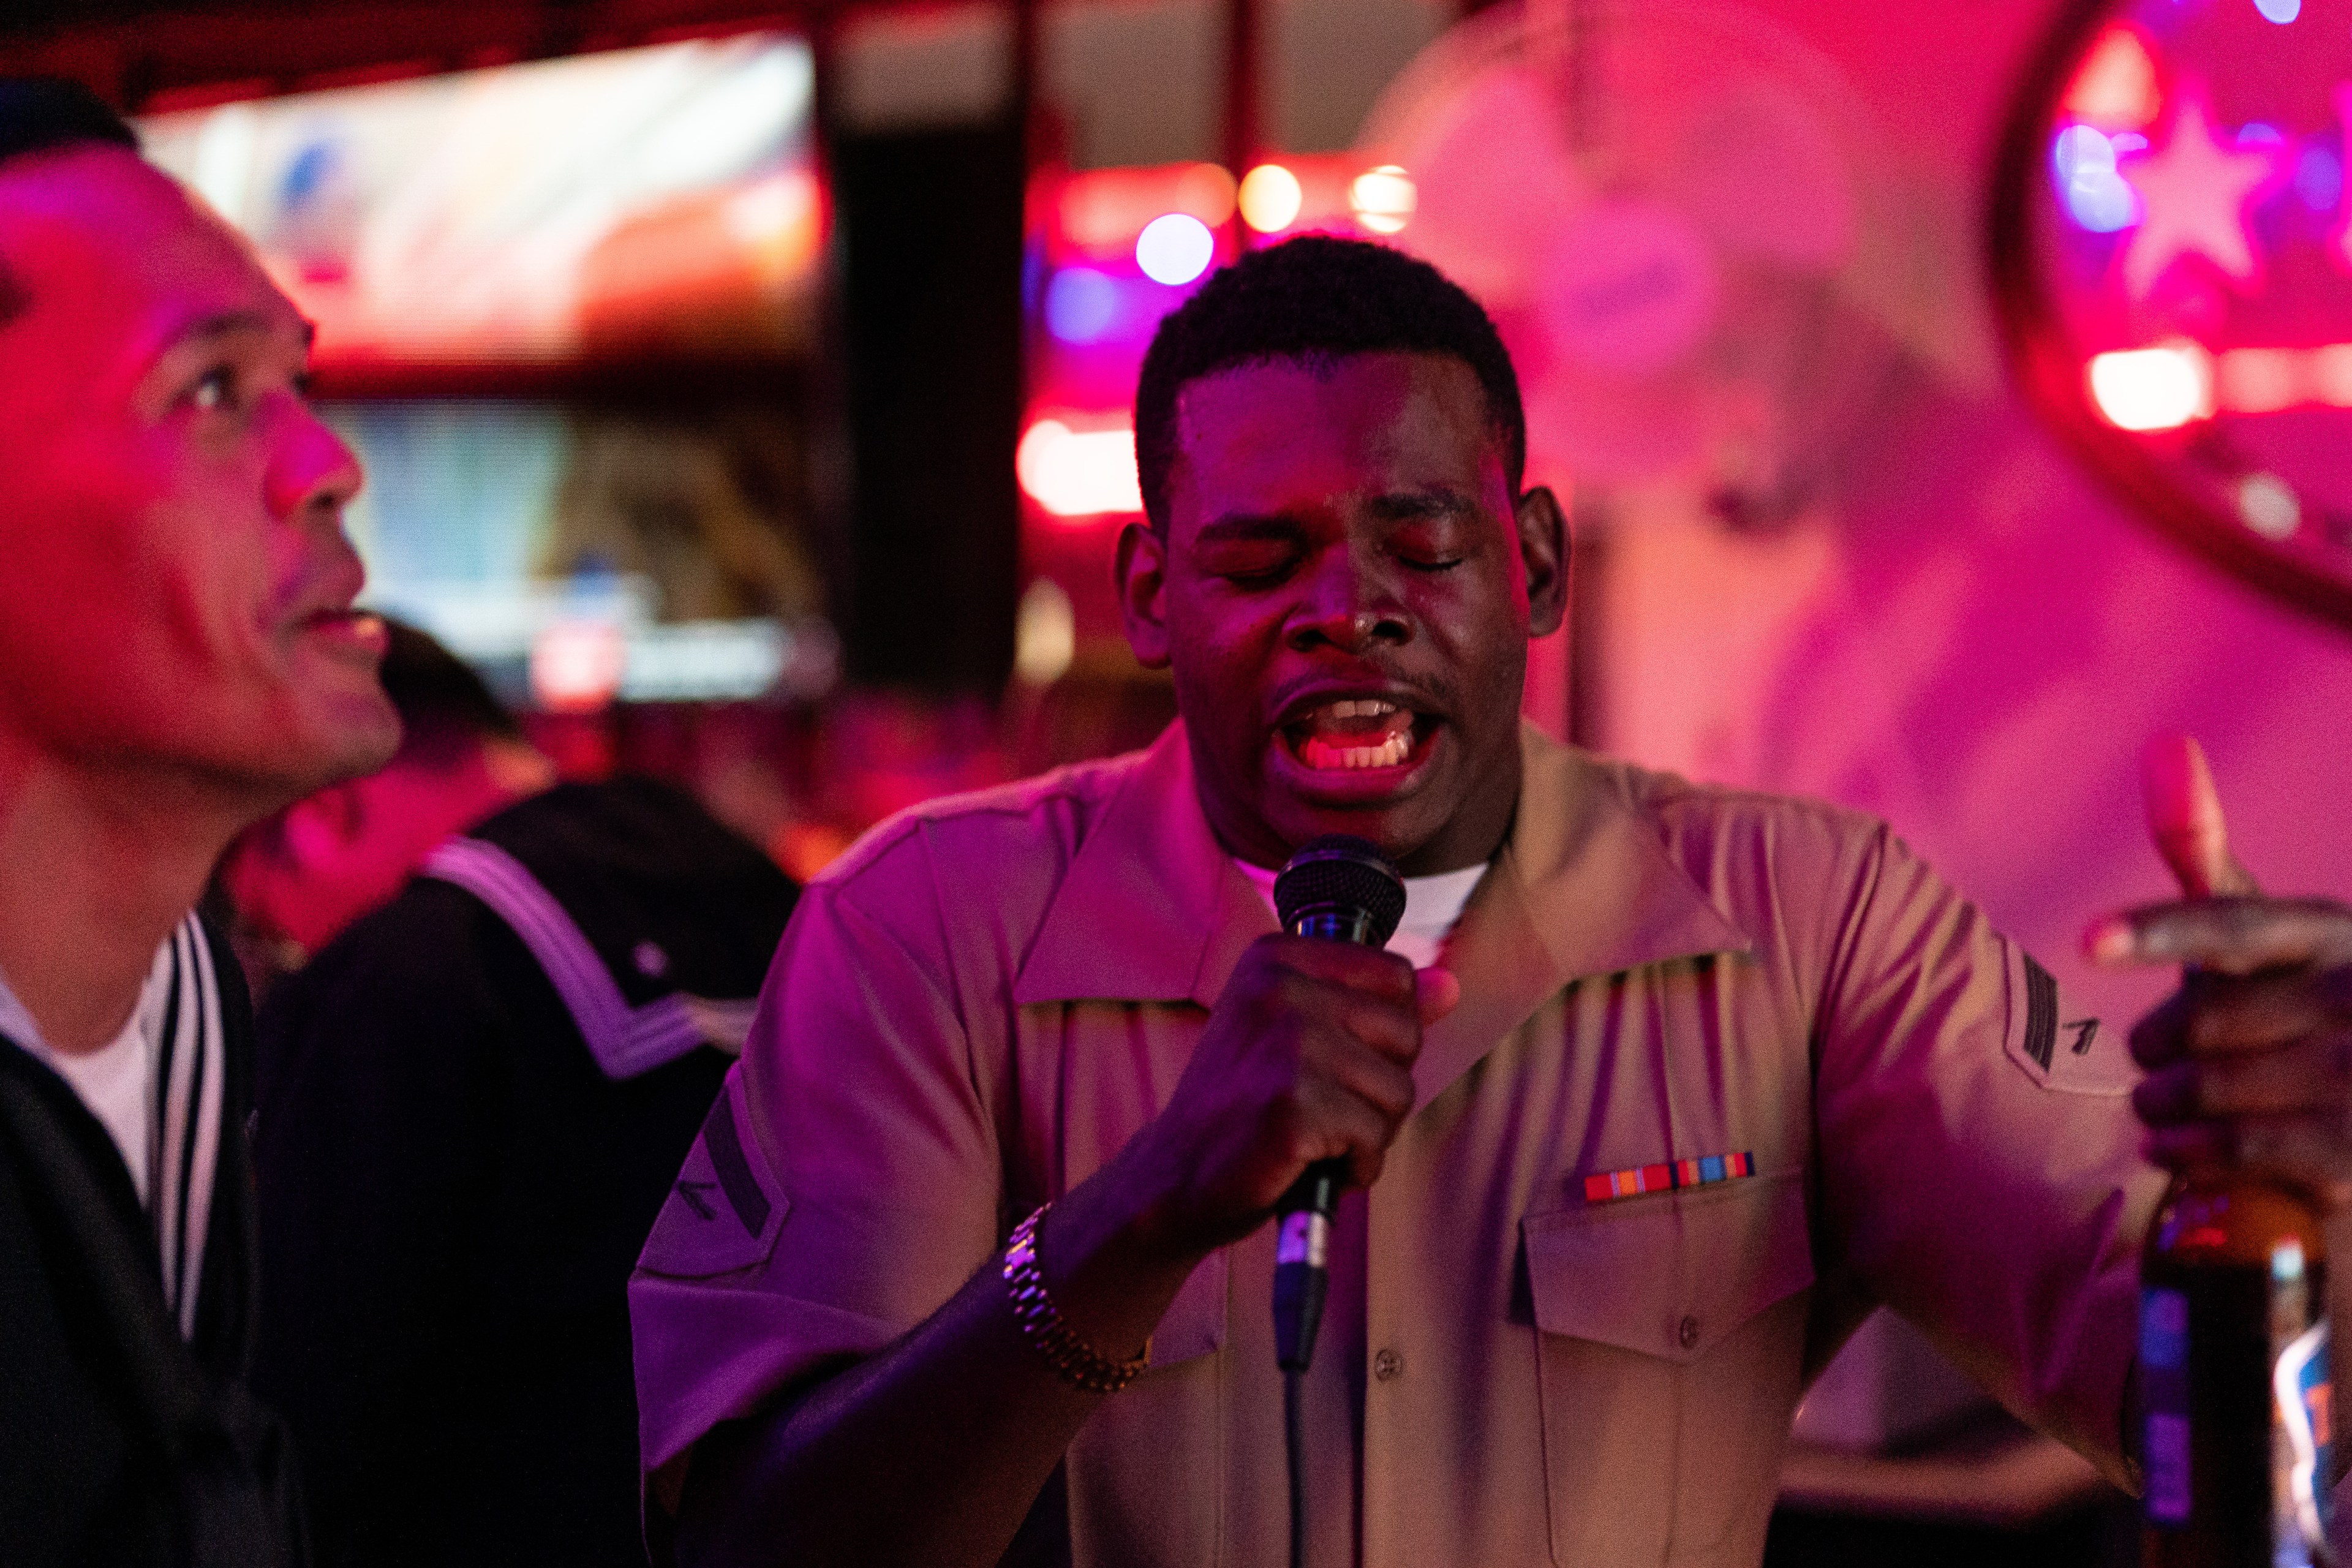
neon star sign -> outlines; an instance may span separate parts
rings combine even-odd
[[[2118,172],[2139,197],[2145,216],[2131,236],[2120,260],[2124,283],[2133,300],[2147,300],[2169,269],[2192,257],[2201,258],[2244,294],[2258,289],[2263,263],[2247,218],[2251,208],[2292,173],[2286,153],[2276,146],[2227,144],[2217,137],[2208,95],[2201,85],[2183,85],[2162,144],[2118,161]]]
[[[1996,163],[1987,248],[1998,316],[2015,377],[2057,436],[2141,515],[2210,563],[2286,603],[2352,630],[2352,31],[2326,7],[2278,0],[2059,0],[2057,19],[2012,102]]]

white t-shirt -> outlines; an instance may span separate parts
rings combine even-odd
[[[157,977],[152,973],[144,993],[114,1041],[93,1052],[70,1054],[51,1049],[34,1028],[30,1018],[0,975],[0,1030],[61,1077],[109,1133],[121,1153],[142,1205],[148,1200],[155,1092],[154,1045],[142,1023]]]
[[[1483,863],[1448,873],[1403,879],[1408,900],[1398,928],[1385,947],[1404,957],[1419,970],[1437,963],[1445,941],[1486,868]],[[1278,873],[1236,860],[1235,864],[1258,889],[1270,910],[1275,908],[1273,888]]]
[[[226,1052],[218,982],[203,930],[192,914],[160,947],[131,1017],[114,1041],[93,1052],[69,1055],[49,1047],[21,1002],[0,977],[0,1031],[65,1080],[106,1131],[120,1153],[141,1204],[151,1215],[165,1296],[185,1336],[193,1337],[225,1108]]]

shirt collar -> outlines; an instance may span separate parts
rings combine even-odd
[[[1089,999],[1213,1003],[1248,942],[1277,929],[1272,912],[1219,846],[1199,805],[1186,731],[1179,721],[1133,763],[1070,864],[1015,984],[1014,1000],[1022,1005]]]
[[[1630,798],[1622,769],[1523,727],[1520,803],[1511,837],[1469,902],[1448,951],[1448,963],[1465,981],[1465,1005],[1432,1034],[1431,1050],[1450,1059],[1483,1033],[1482,1052],[1570,981],[1699,954],[1747,951],[1751,944],[1665,852],[1661,826]],[[1271,911],[1215,839],[1199,804],[1188,741],[1180,721],[1133,763],[1075,856],[1013,986],[1019,1005],[1086,999],[1213,1003],[1248,942],[1276,929]]]

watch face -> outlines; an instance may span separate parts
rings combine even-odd
[[[2000,318],[2012,363],[2037,406],[2078,452],[2151,520],[2225,569],[2305,610],[2352,625],[2352,228],[2345,193],[2347,126],[2352,122],[2352,18],[2336,0],[2098,0],[2065,9],[2011,107],[1995,180],[1988,247]]]

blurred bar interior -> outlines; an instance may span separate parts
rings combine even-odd
[[[2074,956],[2085,915],[2164,892],[2138,819],[2133,755],[2153,730],[2194,731],[2211,752],[2242,856],[2289,891],[2352,886],[2352,784],[2335,723],[2352,707],[2352,504],[2339,459],[2352,398],[2344,165],[2352,47],[2286,0],[2156,0],[1893,7],[1847,0],[1100,0],[902,6],[743,0],[406,0],[372,5],[21,0],[0,25],[0,68],[76,75],[140,118],[152,154],[247,231],[319,329],[317,389],[371,474],[352,520],[379,605],[415,620],[482,670],[572,776],[639,769],[681,781],[802,878],[900,805],[1144,742],[1173,714],[1170,693],[1127,654],[1108,574],[1114,539],[1138,510],[1128,400],[1154,324],[1223,258],[1304,229],[1382,237],[1434,260],[1488,304],[1528,384],[1532,478],[1574,487],[1579,553],[1572,627],[1537,651],[1527,706],[1536,723],[1648,764],[1881,812],[2107,1016],[2137,1013],[2159,982],[2096,972]],[[1933,1352],[1881,1316],[1805,1407],[1774,1563],[1901,1550],[1926,1564],[2001,1545],[2021,1562],[2090,1562],[2105,1505],[2084,1466],[2005,1429]]]

